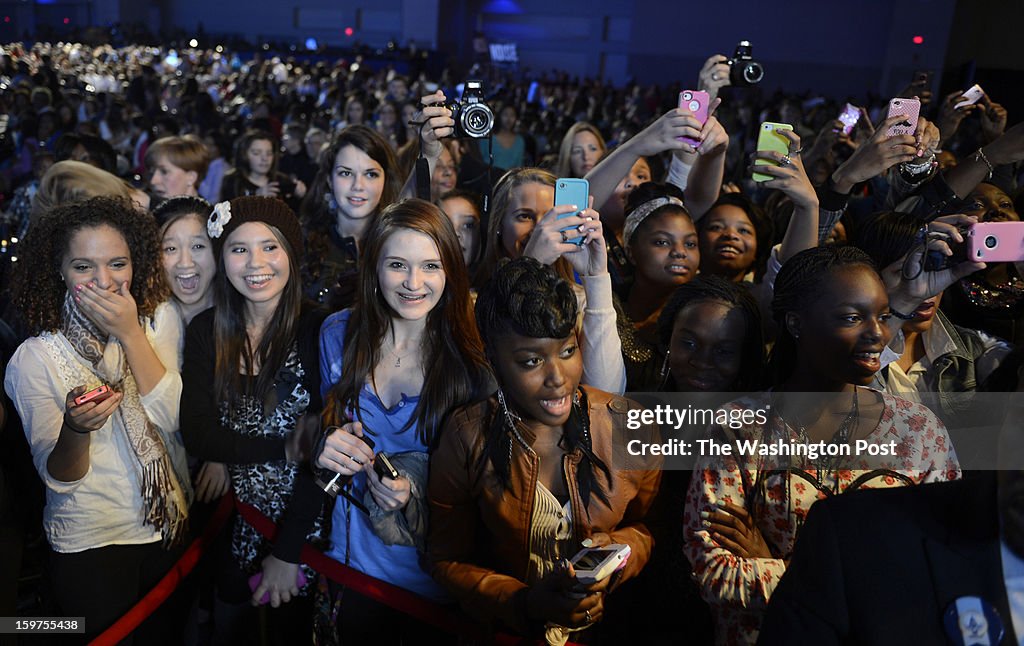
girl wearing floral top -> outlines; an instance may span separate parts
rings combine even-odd
[[[717,644],[754,644],[768,599],[784,572],[799,530],[814,501],[855,489],[900,486],[960,478],[960,469],[946,430],[935,415],[922,406],[864,387],[881,367],[880,356],[890,339],[890,297],[869,258],[857,248],[822,248],[800,252],[783,267],[776,282],[773,312],[781,333],[772,358],[776,389],[726,404],[732,416],[742,411],[763,411],[761,418],[735,428],[713,426],[710,437],[720,444],[757,440],[762,442],[852,444],[859,440],[895,447],[895,455],[871,458],[854,453],[846,458],[819,456],[765,457],[734,452],[731,456],[699,458],[688,492],[684,517],[685,550],[704,599],[711,605],[715,618]]]

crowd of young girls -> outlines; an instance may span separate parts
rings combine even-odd
[[[582,121],[564,124],[546,155],[520,132],[514,91],[498,111],[494,140],[453,144],[454,122],[440,90],[409,104],[410,87],[400,76],[369,106],[361,93],[332,97],[324,130],[256,100],[213,204],[199,197],[214,152],[194,133],[147,132],[131,152],[146,169],[148,194],[86,161],[60,159],[41,175],[17,250],[10,318],[23,341],[6,363],[5,386],[46,490],[47,600],[54,615],[84,616],[89,636],[99,635],[148,591],[202,528],[212,504],[227,493],[279,525],[271,541],[239,515],[204,567],[204,585],[183,587],[132,635],[142,643],[208,643],[457,643],[458,637],[318,573],[300,560],[302,545],[461,617],[468,634],[508,633],[548,643],[675,643],[694,635],[721,644],[752,644],[814,502],[858,489],[911,486],[963,477],[953,426],[969,414],[953,395],[1015,386],[1023,290],[1017,263],[975,263],[955,256],[971,223],[1019,221],[1011,199],[1024,149],[1024,126],[987,128],[980,142],[920,118],[914,135],[888,136],[892,118],[856,138],[828,137],[830,154],[786,131],[787,152],[745,149],[767,181],[725,184],[739,98],[722,91],[703,123],[684,107],[651,114],[632,137]],[[763,421],[700,429],[715,442],[892,442],[900,449],[886,461],[701,455],[693,469],[667,472],[656,455],[626,466],[619,459],[623,437],[656,444],[663,429],[635,422],[641,407],[626,392],[707,393],[726,414],[771,410]],[[612,576],[583,584],[570,560],[581,548],[627,545],[631,556]],[[588,179],[590,203],[555,206],[559,177]],[[509,167],[493,181],[459,171],[478,163],[482,152]],[[960,152],[958,165],[941,170],[934,160],[940,140]],[[285,155],[292,174],[281,172],[280,117],[287,117]],[[206,103],[193,96],[184,113],[203,123]],[[998,117],[998,106],[986,97],[982,109]]]

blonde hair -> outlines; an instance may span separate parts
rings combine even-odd
[[[99,196],[121,198],[134,201],[132,189],[126,182],[110,173],[83,162],[65,160],[53,164],[44,175],[32,203],[31,216],[32,221],[36,221],[40,215],[58,206]]]
[[[572,143],[575,136],[581,132],[588,132],[594,135],[597,139],[601,148],[601,156],[603,156],[607,149],[603,136],[597,127],[587,122],[576,122],[567,132],[562,141],[560,146],[558,160],[555,168],[555,172],[558,177],[573,177],[571,165],[571,157]]]
[[[554,187],[558,178],[549,171],[532,167],[521,167],[507,172],[499,179],[494,188],[492,201],[489,210],[488,228],[486,236],[484,253],[476,277],[477,286],[482,287],[496,270],[500,262],[507,257],[499,237],[504,219],[511,203],[513,190],[518,187],[533,183]],[[571,267],[562,257],[555,262],[555,270],[562,277],[572,282],[573,276]]]

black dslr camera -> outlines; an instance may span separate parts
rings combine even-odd
[[[485,138],[491,133],[495,120],[494,113],[485,101],[482,80],[466,80],[461,101],[441,104],[452,112],[452,117],[455,122],[453,137],[458,138]]]
[[[730,80],[732,86],[748,86],[760,83],[764,75],[763,66],[752,58],[752,47],[749,41],[744,40],[739,42],[735,50],[734,56],[726,61],[730,68]]]

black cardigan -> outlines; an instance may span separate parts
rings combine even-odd
[[[221,425],[214,383],[215,353],[214,330],[214,308],[197,315],[187,328],[182,373],[182,391],[180,407],[180,422],[182,437],[189,454],[207,461],[240,464],[285,460],[285,440],[280,438],[243,437]],[[319,329],[327,313],[309,304],[304,304],[296,330],[299,358],[305,373],[301,381],[311,396],[307,413],[318,414],[322,407],[320,392]],[[286,516],[317,517],[323,502],[323,493],[316,484],[307,464],[303,464],[299,470]],[[289,528],[293,523],[284,522],[273,555],[289,562],[297,562],[305,536],[301,527]]]

